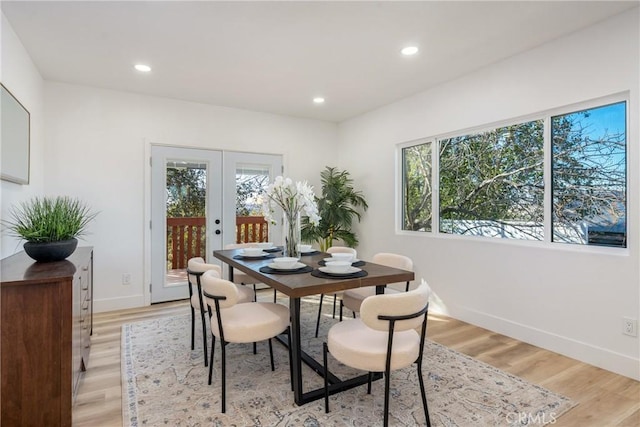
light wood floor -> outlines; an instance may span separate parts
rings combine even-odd
[[[640,426],[640,382],[577,361],[451,318],[440,316],[430,316],[427,335],[430,339],[558,393],[563,394],[580,404],[558,419],[553,425],[559,427],[573,426],[577,427]],[[121,396],[120,345],[120,331],[123,324],[160,317],[189,313],[186,302],[175,302],[137,309],[95,314],[94,321],[91,354],[88,369],[81,383],[73,413],[73,426],[122,426]]]

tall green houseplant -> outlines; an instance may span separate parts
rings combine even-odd
[[[319,242],[322,252],[332,246],[335,240],[340,240],[350,247],[356,247],[359,241],[352,229],[355,220],[360,221],[361,215],[369,207],[361,191],[356,191],[348,171],[341,171],[328,166],[321,173],[322,197],[316,199],[320,217],[319,225],[313,226],[305,216],[302,221],[302,240],[309,242]]]

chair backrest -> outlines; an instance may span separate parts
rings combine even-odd
[[[407,292],[370,296],[363,301],[360,310],[360,315],[363,322],[372,329],[383,331],[388,331],[390,324],[389,320],[381,320],[378,316],[409,316],[418,313],[425,308],[428,304],[431,291],[427,283],[423,280],[421,284],[415,289]],[[414,329],[421,325],[424,319],[425,314],[406,320],[399,320],[395,322],[394,331],[400,331]]]
[[[409,271],[413,271],[413,264],[412,259],[408,257],[403,255],[391,253],[376,253],[372,258],[372,262],[378,264],[384,265],[390,267],[401,269]],[[400,291],[404,291],[407,290],[407,286],[406,282],[399,282],[395,283],[387,284],[387,286]]]
[[[188,260],[188,264],[187,266],[188,270],[194,272],[199,273],[203,273],[207,271],[215,271],[219,278],[222,276],[222,271],[220,266],[214,264],[210,264],[206,263],[202,257],[195,257]],[[191,284],[197,284],[197,277],[189,273],[189,280]]]
[[[333,246],[328,248],[326,252],[331,254],[332,253],[347,253],[352,254],[355,259],[357,257],[357,253],[356,249],[348,247],[342,246]]]
[[[239,299],[238,289],[234,283],[221,278],[212,270],[211,270],[204,273],[201,278],[203,294],[208,305],[215,310],[216,305],[214,301],[217,299],[221,309],[231,307],[237,303]]]

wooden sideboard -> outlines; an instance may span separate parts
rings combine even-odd
[[[23,252],[18,253],[2,260],[0,268],[1,281],[0,312],[1,389],[0,424],[8,426],[72,426],[72,407],[82,371],[87,368],[90,346],[90,336],[92,332],[93,252],[91,247],[79,247],[67,260],[48,263],[36,263]]]

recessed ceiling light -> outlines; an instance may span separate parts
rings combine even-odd
[[[401,52],[403,55],[408,56],[415,55],[418,51],[419,50],[418,47],[414,46],[409,46],[402,49]]]
[[[137,64],[133,67],[137,70],[141,72],[149,72],[151,71],[151,67],[147,65],[141,64]]]
[[[313,100],[314,103],[317,104],[323,104],[325,101],[326,100],[322,97],[315,97]]]

